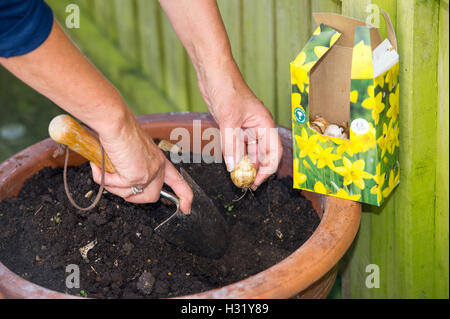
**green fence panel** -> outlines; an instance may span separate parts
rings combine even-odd
[[[161,10],[158,1],[138,0],[137,2],[138,14],[137,18],[138,20],[141,49],[141,64],[143,72],[147,74],[153,81],[158,89],[163,93],[165,89],[164,54],[164,49],[162,43]]]
[[[115,6],[115,1],[105,0],[95,0],[93,4],[94,4],[94,9],[92,12],[94,18],[97,24],[101,29],[103,33],[109,37],[112,41],[117,42],[117,29],[115,21],[116,17]]]
[[[138,20],[136,18],[136,4],[135,0],[114,0],[115,10],[115,23],[117,31],[117,38],[119,47],[121,51],[135,66],[139,64],[140,55],[139,42],[139,35],[137,25]]]
[[[181,110],[187,111],[189,106],[188,83],[189,76],[187,66],[187,55],[170,24],[168,18],[163,14],[161,19],[162,21],[162,37],[164,52],[165,89],[167,95],[174,103],[178,105]]]

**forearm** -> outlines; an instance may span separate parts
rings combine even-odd
[[[248,94],[249,90],[232,55],[230,43],[218,8],[216,0],[159,0],[160,3],[178,37],[187,51],[196,71],[200,90],[210,110],[217,115],[219,109],[226,105],[231,95],[239,91],[242,94]]]
[[[27,54],[6,59],[0,57],[0,63],[8,70],[27,84],[51,100],[56,104],[82,121],[100,133],[120,131],[121,127],[131,116],[127,106],[118,92],[82,54],[72,43],[55,21],[52,30],[48,38],[41,46]],[[106,114],[109,120],[104,120]]]
[[[178,37],[186,49],[196,68],[200,63],[215,64],[228,61],[232,58],[230,44],[215,0],[159,0],[160,3]]]

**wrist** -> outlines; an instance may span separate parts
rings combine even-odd
[[[213,63],[202,63],[196,68],[199,87],[206,102],[212,112],[219,107],[221,108],[226,106],[228,100],[232,99],[233,96],[238,95],[245,95],[251,92],[246,84],[234,59],[231,57],[230,59],[226,58],[226,59],[217,60]]]
[[[120,137],[129,135],[131,127],[135,127],[137,121],[131,111],[125,104],[112,107],[109,107],[106,111],[108,115],[107,118],[103,117],[98,119],[95,124],[92,128],[96,130],[100,138],[108,140],[111,139],[115,139]]]

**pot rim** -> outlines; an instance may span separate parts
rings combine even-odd
[[[212,298],[224,299],[238,298],[284,298],[292,296],[308,288],[335,266],[350,246],[358,230],[361,216],[361,204],[353,201],[302,191],[303,195],[314,203],[314,207],[319,214],[323,211],[322,219],[318,227],[307,241],[290,255],[278,263],[258,273],[237,282],[218,288],[194,294],[177,297],[181,299]],[[48,157],[56,148],[56,143],[50,139],[46,139],[31,146],[18,153],[0,164],[0,185],[9,185],[18,171],[24,170],[26,176],[30,176],[38,165],[38,171],[49,164],[44,165],[44,159],[48,161]],[[3,292],[5,297],[22,298],[81,298],[79,297],[54,291],[25,280],[10,270],[0,262],[0,297]],[[142,115],[137,117],[144,129],[158,131],[162,123],[167,127],[189,126],[193,120],[202,120],[202,128],[217,127],[216,123],[209,113],[172,112],[166,113]],[[292,134],[290,129],[278,126],[284,149],[283,156],[292,156],[292,150],[291,146]],[[51,166],[61,166],[62,159],[55,158]],[[7,189],[2,199],[15,195]]]

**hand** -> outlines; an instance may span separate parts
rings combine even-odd
[[[100,141],[109,157],[117,172],[116,174],[105,173],[105,189],[110,192],[123,198],[127,201],[134,203],[141,203],[156,202],[159,198],[163,182],[170,186],[180,200],[180,208],[183,213],[189,214],[193,196],[192,190],[173,165],[165,156],[149,136],[145,134],[132,114],[128,114],[127,119],[123,121],[123,124],[118,132],[99,132]],[[93,178],[96,183],[100,184],[101,180],[101,169],[91,162]],[[134,186],[143,190],[142,193],[134,194],[130,188]]]
[[[227,168],[231,172],[247,151],[250,160],[256,165],[257,173],[252,187],[253,191],[271,175],[276,172],[282,155],[282,144],[270,111],[258,100],[245,83],[234,61],[230,60],[221,67],[219,63],[215,68],[206,72],[199,71],[199,86],[203,96],[213,116],[220,127],[222,143],[222,149]]]

